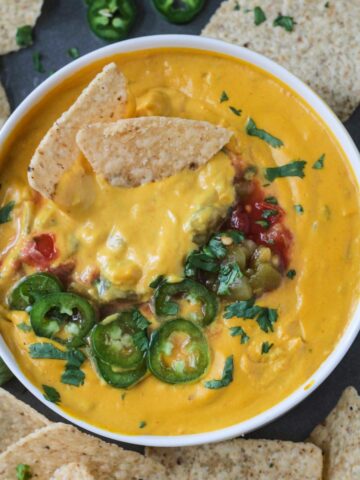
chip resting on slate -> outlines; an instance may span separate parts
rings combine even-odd
[[[10,109],[6,93],[2,85],[0,83],[0,130],[3,125],[8,117],[10,113]]]
[[[316,91],[344,122],[360,103],[360,43],[359,39],[360,21],[360,2],[344,0],[308,0],[286,1],[278,0],[246,1],[228,0],[223,2],[202,32],[203,36],[216,38],[245,47],[265,55],[283,66],[296,75]]]

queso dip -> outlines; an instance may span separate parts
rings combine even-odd
[[[334,348],[350,318],[359,296],[360,228],[359,189],[349,163],[333,136],[308,105],[278,80],[247,63],[219,55],[190,50],[166,49],[115,56],[91,65],[58,86],[37,105],[17,127],[1,152],[1,205],[14,202],[9,220],[1,225],[0,331],[23,372],[36,387],[45,391],[47,398],[73,417],[110,431],[125,434],[175,435],[197,433],[223,428],[253,417],[278,403],[307,381]],[[39,338],[30,326],[29,311],[9,309],[9,293],[20,278],[40,270],[46,270],[58,276],[70,291],[82,295],[97,307],[99,321],[114,312],[136,304],[150,324],[150,333],[160,325],[154,311],[152,282],[162,275],[170,283],[183,280],[186,257],[209,242],[208,233],[219,231],[219,219],[226,222],[226,229],[236,228],[244,233],[248,221],[258,225],[253,243],[262,245],[261,255],[269,255],[280,273],[272,273],[273,288],[259,289],[250,277],[250,295],[254,294],[259,311],[266,312],[265,324],[253,315],[232,316],[227,308],[234,300],[223,301],[221,289],[216,317],[204,330],[210,359],[200,380],[187,383],[166,383],[149,374],[131,388],[118,390],[100,379],[92,362],[86,358],[81,367],[83,381],[76,385],[63,382],[64,362],[58,359],[38,359],[28,353],[32,344],[43,342],[62,348],[56,339]],[[229,129],[235,134],[227,148],[197,170],[186,170],[166,179],[131,189],[113,187],[94,175],[85,158],[81,157],[62,178],[54,201],[42,198],[28,186],[27,168],[35,149],[55,120],[70,106],[93,77],[110,61],[114,61],[127,78],[131,100],[127,117],[164,116],[206,121]],[[246,198],[245,204],[235,207],[237,196],[236,178],[240,170],[247,183],[254,182],[256,192]],[[40,246],[48,255],[49,263],[42,264],[30,248]],[[290,164],[300,169],[295,176],[277,168]],[[260,217],[250,217],[255,204],[263,204]],[[223,247],[234,242],[230,235],[222,242]],[[270,239],[268,231],[278,232],[282,233]],[[183,309],[197,309],[190,302]],[[231,219],[225,217],[232,207]]]

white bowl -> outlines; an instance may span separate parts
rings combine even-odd
[[[95,61],[114,54],[165,47],[191,48],[225,54],[243,60],[260,68],[279,79],[302,97],[318,114],[331,130],[346,154],[360,184],[360,155],[351,138],[342,124],[326,104],[307,86],[284,68],[263,56],[246,49],[219,41],[196,36],[180,35],[160,35],[133,39],[110,45],[90,53],[64,67],[41,84],[25,99],[9,118],[0,133],[0,148],[24,115],[48,92],[70,75]],[[220,441],[242,435],[261,427],[279,417],[294,407],[309,395],[324,381],[340,362],[349,349],[360,329],[360,304],[359,304],[334,350],[312,376],[294,392],[275,406],[252,418],[227,428],[199,434],[171,436],[140,435],[134,436],[112,433],[77,419],[65,413],[54,404],[46,401],[40,391],[32,385],[19,368],[10,350],[0,335],[0,355],[14,374],[32,394],[52,410],[69,421],[87,430],[110,439],[140,445],[169,447],[193,445]]]

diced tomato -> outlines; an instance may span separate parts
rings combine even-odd
[[[51,233],[47,233],[45,234],[41,234],[32,238],[25,247],[22,252],[21,257],[22,261],[27,264],[35,267],[42,268],[47,268],[51,263],[54,260],[58,257],[58,252],[56,248],[55,241],[55,236]]]
[[[244,207],[241,205],[237,205],[237,206],[233,211],[230,218],[230,228],[241,231],[242,232],[246,235],[250,233],[250,218],[248,214],[244,211]]]

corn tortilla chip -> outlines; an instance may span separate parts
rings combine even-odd
[[[310,436],[309,440],[323,450],[324,456],[324,480],[350,480],[360,478],[360,397],[354,387],[348,387],[343,393],[337,405],[322,424],[316,427]]]
[[[51,423],[43,416],[24,403],[18,400],[12,395],[3,389],[0,388],[0,454],[8,447],[30,433]]]
[[[114,186],[133,187],[170,176],[186,168],[196,168],[204,164],[214,156],[222,147],[228,143],[232,134],[229,130],[215,126],[207,122],[165,117],[139,117],[106,124],[91,124],[81,129],[77,135],[77,143],[97,174],[101,174]]]
[[[170,471],[172,479],[184,478],[191,480],[247,480],[251,478],[258,480],[320,480],[322,473],[322,455],[320,449],[313,445],[302,443],[296,443],[274,440],[252,440],[239,439],[225,442],[194,447],[179,448],[175,449],[150,448],[146,449],[146,455],[162,463]]]
[[[202,35],[227,41],[250,49],[265,55],[282,65],[300,78],[317,92],[332,108],[343,121],[354,111],[360,101],[360,44],[359,40],[360,16],[360,1],[336,0],[325,1],[311,0],[299,0],[295,2],[291,0],[249,0],[245,2],[234,0],[224,1],[203,31]],[[289,32],[278,26],[274,28],[273,23],[280,13],[285,16],[291,16],[296,23],[293,30]],[[267,18],[261,25],[255,25],[254,7],[261,6]]]
[[[18,50],[22,47],[16,43],[16,35],[18,27],[29,26],[34,26],[40,14],[43,0],[0,0],[0,55],[6,54],[6,53]]]
[[[90,122],[107,122],[119,118],[123,115],[128,96],[126,79],[113,62],[104,68],[84,90],[72,106],[55,122],[40,143],[31,160],[28,172],[28,180],[32,187],[46,197],[51,198],[55,191],[56,186],[63,173],[70,168],[80,153],[75,140],[76,134],[81,127]]]
[[[39,480],[49,480],[56,470],[67,463],[83,463],[87,466],[89,473],[95,476],[96,480],[154,480],[160,480],[164,478],[164,469],[161,464],[134,452],[127,451],[113,444],[109,444],[89,435],[82,433],[74,427],[60,423],[56,423],[38,430],[13,444],[4,452],[0,456],[0,478],[8,480],[14,478],[14,473],[18,464],[22,463],[30,466],[33,477]]]
[[[74,463],[67,464],[60,467],[55,471],[50,480],[95,480],[95,478],[89,471],[86,465],[82,463],[78,463],[72,462]]]
[[[10,109],[6,93],[2,85],[0,83],[0,130],[4,124],[10,113]]]

